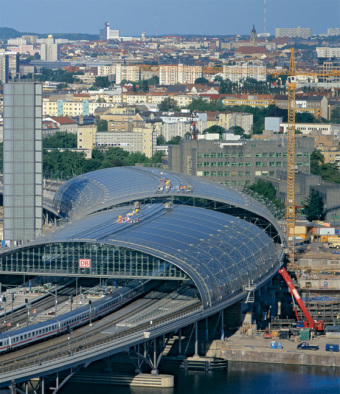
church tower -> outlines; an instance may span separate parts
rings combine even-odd
[[[250,44],[251,46],[255,46],[256,45],[257,33],[254,25],[253,24],[253,28],[250,35]]]

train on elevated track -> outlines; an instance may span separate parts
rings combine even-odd
[[[158,282],[150,280],[135,280],[111,294],[103,297],[99,300],[88,304],[75,310],[49,320],[12,331],[0,334],[0,354],[6,352],[18,349],[61,334],[69,333],[71,330],[103,317],[152,289]]]

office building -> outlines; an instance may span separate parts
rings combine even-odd
[[[53,35],[49,35],[45,41],[46,42],[41,44],[41,53],[40,51],[41,59],[42,61],[46,61],[51,62],[58,61],[59,59],[58,45],[55,41],[53,37]]]
[[[296,28],[276,28],[275,31],[275,38],[283,37],[298,38],[302,38],[306,39],[310,38],[312,34],[311,32],[311,28],[302,28],[299,26]]]
[[[287,168],[287,139],[277,138],[269,140],[241,140],[237,141],[217,140],[183,140],[180,145],[169,146],[169,154],[168,158],[169,170],[184,173],[182,174],[201,176],[226,185],[239,186],[244,186],[249,185],[255,182],[257,177],[275,177],[278,171]],[[296,139],[296,166],[298,172],[310,174],[310,156],[314,149],[314,139],[310,137],[300,137]]]
[[[3,84],[8,82],[9,78],[9,60],[8,56],[4,54],[0,54],[0,80],[2,83]]]
[[[30,82],[16,82],[4,85],[4,144],[3,148],[4,178],[4,240],[9,241],[27,241],[33,239],[41,234],[42,226],[42,84]]]
[[[119,34],[119,30],[110,30],[110,27],[109,22],[106,22],[103,29],[100,29],[99,36],[101,41],[106,41],[111,40],[118,39],[120,38]]]

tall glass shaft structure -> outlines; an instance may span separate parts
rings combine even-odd
[[[42,110],[42,85],[34,82],[17,82],[4,85],[4,133],[3,156],[4,188],[4,241],[24,241],[31,240],[41,234],[42,228]]]

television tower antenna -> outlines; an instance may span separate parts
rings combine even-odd
[[[266,33],[266,0],[264,0],[264,33]]]

